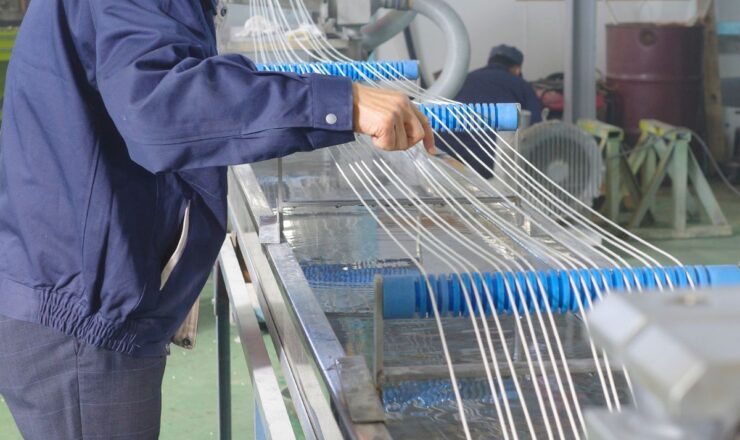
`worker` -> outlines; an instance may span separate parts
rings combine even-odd
[[[523,110],[531,111],[531,123],[536,123],[542,120],[543,105],[532,87],[522,76],[522,68],[524,60],[524,54],[514,46],[500,45],[491,49],[487,65],[480,69],[470,72],[462,88],[455,99],[466,103],[519,103]]]
[[[542,120],[543,105],[532,87],[522,76],[522,69],[524,57],[521,51],[514,47],[506,45],[499,45],[491,49],[487,66],[469,73],[464,84],[455,99],[463,103],[517,103],[521,105],[522,109],[531,112],[531,123],[536,123]],[[479,138],[468,134],[461,134],[456,136],[445,135],[438,146],[455,157],[459,155],[479,173],[485,178],[491,178],[493,174],[494,154],[483,149],[478,146]]]
[[[8,71],[0,144],[0,390],[25,440],[121,439],[157,439],[160,427],[161,385],[169,342],[198,297],[223,242],[226,229],[226,166],[258,161],[353,141],[357,132],[369,135],[379,149],[400,151],[420,142],[433,151],[433,132],[422,114],[402,94],[352,84],[348,78],[257,72],[253,63],[240,55],[217,55],[214,20],[217,0],[58,0],[32,2],[19,33]]]

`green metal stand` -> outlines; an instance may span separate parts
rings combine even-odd
[[[732,235],[732,228],[728,223],[712,191],[690,146],[693,134],[687,129],[673,126],[654,120],[641,120],[640,125],[642,134],[637,146],[629,158],[630,167],[633,175],[642,175],[642,196],[627,226],[643,236],[654,239],[669,238],[685,238]],[[668,228],[651,227],[643,228],[647,213],[653,208],[656,193],[667,177],[671,177],[671,185],[673,202],[671,216],[672,227]],[[689,216],[700,218],[701,214],[700,209],[704,212],[709,222],[701,225],[688,225]],[[691,193],[689,189],[693,189],[695,196]]]
[[[639,200],[641,197],[637,182],[632,173],[626,157],[621,150],[624,139],[624,132],[621,128],[595,120],[580,120],[578,124],[580,128],[595,137],[604,156],[606,171],[604,191],[605,195],[605,201],[602,213],[613,222],[619,223],[620,209],[625,194],[629,194],[633,200]]]
[[[635,206],[630,215],[626,225],[637,234],[650,239],[685,238],[732,235],[732,231],[690,147],[692,135],[689,130],[673,126],[654,120],[644,120],[640,122],[641,136],[628,158],[620,151],[625,134],[620,128],[597,121],[583,119],[578,125],[597,139],[605,156],[606,174],[604,215],[614,222],[619,222],[626,196],[630,196]],[[667,177],[671,177],[672,200],[671,227],[655,227],[656,218],[666,214],[655,212],[655,198],[657,192]],[[688,220],[700,220],[702,210],[709,221],[702,224],[689,225]]]

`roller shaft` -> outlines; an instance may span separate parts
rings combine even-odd
[[[515,131],[519,124],[519,104],[508,104],[478,103],[476,104],[439,104],[433,105],[421,104],[420,109],[429,119],[433,129],[439,132],[449,132],[484,131],[489,127],[495,130],[506,131]]]
[[[668,286],[668,280],[677,288],[690,287],[689,278],[696,287],[705,287],[735,285],[740,287],[740,269],[736,266],[687,266],[681,267],[588,270],[490,273],[429,276],[428,282],[423,276],[389,276],[384,278],[384,316],[388,319],[424,318],[433,317],[432,302],[429,297],[429,286],[431,286],[440,316],[448,317],[468,316],[470,312],[465,300],[466,294],[470,300],[475,314],[479,315],[478,297],[486,315],[496,314],[511,314],[515,310],[521,313],[538,309],[544,311],[548,305],[553,313],[578,312],[581,308],[588,309],[591,301],[596,301],[608,288],[612,291],[626,291],[628,285],[635,289],[638,285],[647,290],[654,289],[659,285]]]
[[[433,129],[438,132],[460,132],[481,131],[491,129],[503,131],[513,131],[518,128],[520,105],[514,104],[475,103],[477,104],[422,104],[418,107],[429,119]],[[256,65],[258,70],[263,71],[286,72],[300,74],[317,73],[348,77],[355,81],[384,79],[395,80],[403,78],[413,80],[417,79],[419,74],[418,61],[385,61],[383,62],[345,62],[323,63],[269,64]]]
[[[284,72],[300,74],[306,74],[313,73],[347,77],[351,78],[353,81],[372,80],[376,81],[381,79],[394,80],[402,79],[415,80],[419,78],[419,67],[417,61],[405,60],[403,61],[359,62],[333,62],[311,63],[273,64],[260,64],[256,66],[259,71],[265,71]]]

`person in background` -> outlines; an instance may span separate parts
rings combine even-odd
[[[491,49],[487,66],[470,72],[463,86],[454,100],[464,103],[519,103],[523,110],[531,111],[531,124],[542,121],[543,105],[532,87],[522,76],[522,69],[524,57],[521,51],[514,47],[506,45],[499,45]],[[485,178],[491,178],[494,161],[493,154],[489,155],[480,148],[475,137],[465,134],[456,134],[457,138],[449,134],[443,136],[443,141],[436,146],[457,158],[456,152],[479,173]]]

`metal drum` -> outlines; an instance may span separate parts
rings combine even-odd
[[[702,99],[702,64],[703,30],[702,26],[688,26],[679,24],[629,23],[607,26],[607,79],[616,96],[616,124],[624,128],[628,142],[633,143],[639,136],[639,120],[646,118],[656,119],[673,125],[687,127],[698,131],[701,127]]]

